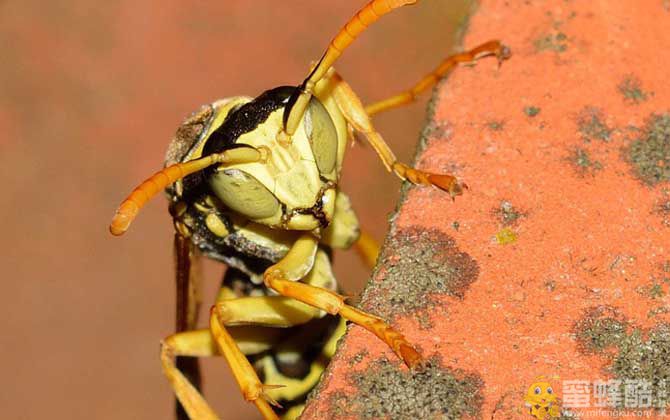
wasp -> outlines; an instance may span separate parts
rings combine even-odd
[[[496,39],[448,58],[410,89],[366,107],[332,66],[352,42],[381,16],[417,0],[372,0],[355,14],[333,38],[319,61],[314,65],[300,85],[272,88],[255,97],[235,96],[207,104],[184,121],[168,148],[165,167],[137,186],[121,204],[110,225],[111,234],[122,235],[146,202],[165,189],[174,222],[178,296],[177,332],[161,342],[161,365],[186,415],[192,419],[218,419],[198,389],[197,357],[224,356],[245,399],[255,405],[265,419],[276,419],[282,403],[284,417],[293,418],[299,415],[306,394],[314,387],[334,351],[336,340],[342,335],[346,320],[363,327],[385,342],[409,368],[417,367],[423,358],[407,339],[383,320],[346,303],[331,269],[331,250],[356,247],[370,264],[375,262],[378,246],[360,228],[347,195],[338,186],[346,147],[356,134],[366,139],[389,172],[410,183],[436,187],[453,197],[462,194],[466,185],[452,175],[426,172],[399,162],[371,121],[372,115],[408,104],[459,65],[471,65],[484,56],[496,56],[500,64],[511,52]],[[199,254],[224,263],[228,266],[218,298],[211,308],[208,328],[196,329],[197,305],[194,288],[194,266]]]

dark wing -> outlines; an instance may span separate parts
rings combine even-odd
[[[199,308],[200,304],[198,292],[199,270],[199,261],[197,252],[189,239],[176,232],[174,236],[174,244],[176,291],[176,332],[189,331],[196,328]],[[198,359],[193,357],[177,357],[176,366],[198,390],[201,385],[201,378]],[[176,405],[176,420],[189,420],[188,416],[177,400]]]

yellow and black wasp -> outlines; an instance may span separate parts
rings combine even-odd
[[[246,400],[255,404],[266,419],[278,418],[272,406],[284,405],[283,416],[294,419],[301,411],[300,403],[318,381],[348,320],[369,330],[386,343],[410,367],[416,366],[423,358],[403,336],[380,319],[345,303],[331,269],[331,250],[357,246],[368,262],[375,262],[377,245],[361,232],[348,198],[338,187],[345,151],[355,132],[365,137],[389,171],[412,183],[439,187],[453,197],[462,193],[464,185],[451,175],[426,173],[399,162],[370,121],[371,115],[409,103],[459,64],[471,64],[483,56],[494,55],[501,61],[509,56],[509,50],[498,41],[492,41],[448,58],[409,90],[366,107],[331,65],[362,31],[386,13],[417,0],[372,0],[340,30],[301,85],[273,88],[255,98],[239,96],[219,100],[202,107],[181,125],[166,154],[166,167],[139,185],[121,204],[109,228],[113,235],[123,235],[142,206],[162,189],[167,192],[176,231],[178,310],[177,333],[163,340],[161,354],[162,367],[185,413],[192,419],[218,419],[198,389],[199,377],[195,357],[224,356]],[[192,263],[199,254],[228,264],[221,291],[211,309],[208,328],[196,329],[197,306],[194,292]]]

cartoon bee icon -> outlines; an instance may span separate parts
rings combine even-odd
[[[560,410],[557,397],[550,383],[544,377],[540,376],[536,380],[528,389],[524,399],[526,407],[529,407],[529,411],[531,415],[540,420],[543,420],[547,418],[556,418],[560,416]]]

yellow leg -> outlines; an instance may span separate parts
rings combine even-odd
[[[294,101],[292,97],[290,108],[284,115],[284,138],[279,140],[288,140],[294,133],[303,117],[306,108],[312,95],[314,86],[326,73],[347,47],[370,25],[386,14],[397,8],[410,4],[416,3],[417,0],[372,0],[353,16],[341,29],[331,41],[323,56],[301,85]]]
[[[220,354],[213,339],[210,330],[203,329],[179,333],[170,336],[162,342],[161,351],[161,361],[164,372],[170,383],[179,401],[190,418],[195,419],[213,420],[218,418],[199,391],[195,388],[177,367],[175,361],[177,356],[201,357],[214,356]],[[241,343],[247,354],[255,354],[266,350],[276,343],[277,336],[272,334],[272,330],[266,329],[236,328],[234,332],[234,342]]]
[[[279,419],[272,409],[270,404],[278,406],[278,403],[268,396],[265,391],[276,387],[280,385],[263,385],[249,361],[242,352],[233,338],[223,325],[221,324],[214,308],[213,307],[210,316],[210,330],[213,338],[217,345],[219,350],[227,360],[230,369],[240,388],[245,399],[250,402],[253,402],[266,420]]]
[[[390,327],[381,319],[366,313],[344,303],[344,298],[333,291],[327,290],[307,284],[296,282],[303,276],[297,277],[300,273],[312,267],[306,267],[304,256],[314,254],[319,241],[308,233],[299,238],[283,259],[266,270],[264,274],[264,281],[267,286],[282,295],[287,296],[321,309],[333,315],[339,315],[369,330],[389,345],[394,352],[410,367],[416,366],[421,360],[421,356],[402,335]]]
[[[400,178],[414,184],[433,185],[449,193],[452,198],[461,194],[466,185],[457,181],[453,175],[445,174],[434,174],[415,169],[397,161],[395,155],[374,127],[360,100],[350,87],[335,71],[331,70],[328,75],[333,85],[333,97],[345,118],[353,128],[363,134],[381,159],[387,170],[394,173]]]
[[[378,256],[380,247],[377,241],[365,231],[361,231],[358,240],[355,242],[356,250],[359,255],[368,268],[373,269],[376,263]]]
[[[509,48],[497,40],[493,40],[480,45],[473,49],[450,56],[441,62],[439,66],[434,69],[411,88],[406,91],[400,93],[383,100],[376,102],[365,107],[365,111],[369,116],[410,103],[416,100],[417,96],[436,84],[439,80],[447,75],[458,65],[469,65],[474,64],[481,58],[492,55],[497,57],[499,64],[511,55]]]
[[[220,320],[225,326],[244,325],[250,325],[269,326],[283,328],[303,324],[322,315],[321,311],[308,305],[286,297],[278,296],[261,296],[257,297],[245,297],[236,299],[220,301],[216,303],[215,307]]]
[[[304,323],[323,314],[319,310],[299,302],[278,296],[267,296],[224,300],[217,303],[212,309],[210,321],[210,330],[201,330],[185,332],[168,337],[163,343],[161,354],[163,369],[170,382],[179,401],[191,419],[217,419],[216,415],[199,392],[177,368],[175,361],[176,356],[204,357],[222,354],[226,359],[241,390],[245,399],[255,404],[266,419],[277,419],[269,404],[277,404],[266,393],[279,385],[263,385],[245,355],[256,354],[270,349],[280,339],[280,330],[276,328],[266,328],[258,325],[280,326],[287,327]],[[253,327],[233,327],[229,330],[223,325],[253,325]]]
[[[161,351],[161,362],[163,370],[171,385],[177,398],[188,415],[192,419],[214,420],[218,418],[214,412],[199,392],[176,366],[176,356],[180,355],[193,356],[209,356],[215,354],[212,347],[208,345],[207,340],[203,336],[210,336],[209,331],[205,330],[204,334],[195,334],[191,332],[179,333],[169,337],[162,342]]]

